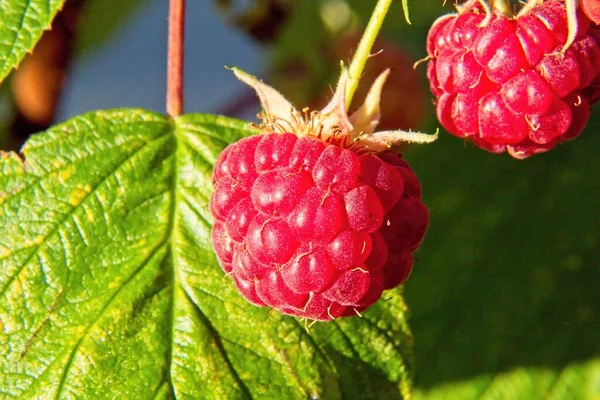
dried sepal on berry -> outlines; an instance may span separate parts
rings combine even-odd
[[[332,99],[321,111],[297,110],[278,92],[255,77],[237,68],[231,68],[236,77],[253,88],[257,92],[264,112],[260,116],[263,122],[261,126],[265,131],[282,133],[291,131],[299,137],[308,136],[313,136],[342,147],[352,149],[360,153],[379,153],[403,142],[418,143],[430,143],[436,140],[437,135],[429,135],[422,133],[402,130],[377,132],[375,130],[380,118],[380,104],[381,90],[389,74],[389,70],[385,70],[374,82],[362,106],[349,117],[345,103],[346,99],[345,94],[348,81],[348,69],[343,68],[334,94]]]
[[[360,140],[363,147],[373,152],[379,152],[387,150],[393,146],[400,143],[413,143],[424,144],[434,142],[437,138],[437,132],[433,135],[416,132],[398,130],[390,131],[375,131],[381,117],[380,108],[380,101],[382,89],[391,71],[387,69],[380,74],[371,87],[362,106],[351,115],[350,120],[353,126],[351,137],[352,141]]]

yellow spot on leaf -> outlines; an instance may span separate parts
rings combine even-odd
[[[19,280],[18,278],[13,281],[13,292],[16,297],[18,297],[22,296],[23,291],[20,279]]]
[[[5,258],[11,255],[12,253],[12,251],[6,247],[0,246],[0,258]]]
[[[76,206],[79,205],[89,192],[90,191],[83,188],[79,187],[75,187],[71,192],[69,196],[69,202],[72,206]],[[86,187],[87,189],[87,184]]]
[[[86,217],[87,221],[92,222],[96,221],[95,220],[95,217],[91,209],[87,208],[86,211]]]
[[[59,181],[64,184],[68,178],[69,178],[73,175],[74,169],[73,167],[70,167],[60,171],[58,175]]]

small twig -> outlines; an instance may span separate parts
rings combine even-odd
[[[167,73],[167,90],[166,109],[167,113],[171,118],[182,114],[184,105],[183,92],[183,74],[184,40],[185,0],[170,0],[169,7],[168,50]]]

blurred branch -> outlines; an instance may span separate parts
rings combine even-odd
[[[51,30],[45,32],[31,54],[24,59],[18,70],[14,72],[11,83],[11,91],[15,114],[9,129],[7,144],[12,149],[18,149],[31,134],[45,130],[53,123],[58,107],[60,96],[66,80],[67,73],[72,57],[77,24],[84,0],[67,0],[61,12],[58,13],[52,24]]]
[[[217,10],[231,23],[261,43],[267,44],[275,39],[284,23],[286,22],[289,15],[291,6],[289,1],[283,0],[256,0],[248,8],[241,12],[235,12],[234,0],[214,0]]]
[[[243,118],[253,111],[257,113],[259,112],[261,106],[257,96],[254,90],[244,88],[239,91],[238,95],[232,98],[214,111],[214,114],[222,115],[234,118]]]

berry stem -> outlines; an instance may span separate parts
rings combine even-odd
[[[185,0],[170,0],[169,6],[168,31],[167,81],[166,111],[169,116],[173,117],[181,115],[183,111],[183,69],[184,47]]]
[[[349,68],[349,76],[346,91],[346,107],[349,107],[365,67],[367,61],[370,56],[371,49],[378,34],[391,4],[393,0],[378,0],[370,20],[360,41]]]

